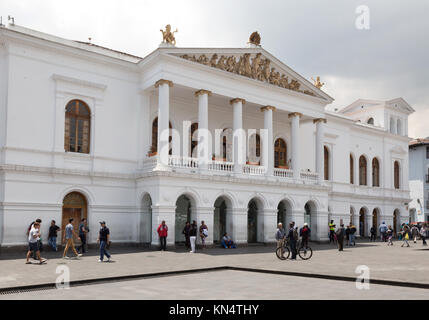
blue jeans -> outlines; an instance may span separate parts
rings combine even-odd
[[[354,234],[350,234],[349,237],[349,246],[352,246],[352,242],[354,246],[355,244],[355,236]]]
[[[48,239],[48,243],[52,248],[53,250],[57,251],[57,245],[56,247],[57,237],[52,237]]]
[[[111,255],[110,254],[106,249],[107,248],[105,248],[107,244],[106,241],[100,241],[100,259],[102,262],[105,254],[108,257],[106,258],[110,258]]]

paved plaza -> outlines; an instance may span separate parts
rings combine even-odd
[[[371,279],[401,282],[405,284],[413,283],[429,285],[429,250],[422,246],[420,241],[416,244],[412,243],[410,248],[400,247],[401,242],[396,242],[392,248],[383,243],[358,242],[356,247],[347,248],[341,253],[332,245],[311,243],[314,253],[311,260],[281,261],[275,255],[273,246],[254,246],[229,250],[218,248],[202,250],[193,255],[183,248],[165,252],[136,248],[112,248],[113,263],[99,263],[96,250],[92,251],[78,260],[72,259],[66,260],[59,258],[61,253],[45,253],[49,261],[44,265],[26,265],[23,251],[22,256],[3,254],[0,263],[0,288],[53,283],[59,275],[56,272],[58,266],[67,265],[70,269],[70,281],[106,278],[131,275],[147,275],[155,273],[169,272],[228,266],[248,269],[294,272],[302,274],[335,276],[357,278],[356,267],[363,264],[369,267]],[[152,290],[157,282],[157,278],[152,278],[93,285],[85,287],[73,287],[66,295],[84,297],[95,295],[98,290],[121,288],[105,298],[119,298],[120,291],[124,294],[121,298],[157,299],[161,297],[174,299],[201,298],[219,298],[219,295],[226,298],[254,298],[275,299],[274,292],[279,282],[285,284],[284,295],[281,299],[286,298],[287,285],[294,284],[298,285],[305,284],[314,289],[306,294],[306,298],[355,298],[355,284],[350,282],[281,275],[243,272],[227,270],[208,273],[195,273],[158,278],[160,282],[176,289],[188,279],[203,279],[203,285],[192,290],[190,296],[179,290],[171,290],[162,294]],[[425,289],[391,287],[372,284],[371,293],[359,293],[356,297],[368,299],[379,298],[400,298],[395,292],[419,299],[423,297],[429,298],[429,290]],[[354,293],[345,293],[338,296],[332,293],[337,286],[340,291],[349,291]],[[36,298],[33,293],[20,294],[18,298]],[[258,288],[258,297],[251,296],[255,288]],[[41,296],[56,293],[47,291]],[[12,294],[0,298],[14,298]],[[206,296],[206,292],[214,295]]]

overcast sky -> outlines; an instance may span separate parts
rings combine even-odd
[[[218,0],[214,1],[198,0],[75,0],[0,0],[0,13],[5,24],[8,15],[14,16],[16,24],[69,39],[87,41],[90,36],[93,43],[140,56],[144,56],[157,48],[162,39],[159,29],[170,23],[174,29],[179,28],[176,38],[178,47],[245,47],[250,34],[257,30],[261,33],[263,47],[307,79],[319,75],[326,84],[323,89],[335,99],[332,108],[341,108],[360,98],[388,100],[402,96],[416,111],[409,119],[409,136],[414,137],[429,137],[429,1],[425,0],[281,0]],[[357,17],[356,8],[361,5],[368,5],[370,12],[370,30],[358,30],[354,24]]]

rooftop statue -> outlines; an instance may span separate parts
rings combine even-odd
[[[317,76],[316,81],[313,77],[312,79],[314,82],[314,86],[315,86],[319,89],[321,89],[325,84],[326,83],[321,83],[320,80],[320,76]]]
[[[261,38],[261,37],[257,31],[256,31],[252,33],[249,38],[249,43],[253,44],[257,46],[260,46]]]
[[[176,29],[176,31],[171,32],[171,25],[169,24],[165,26],[165,30],[164,32],[161,28],[160,31],[162,32],[163,36],[163,41],[164,43],[168,43],[174,45],[176,45],[176,41],[174,36],[175,35],[173,34],[178,32],[178,29]]]

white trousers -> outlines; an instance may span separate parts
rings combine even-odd
[[[195,253],[196,237],[197,236],[191,236],[190,239],[191,249],[193,253]]]

